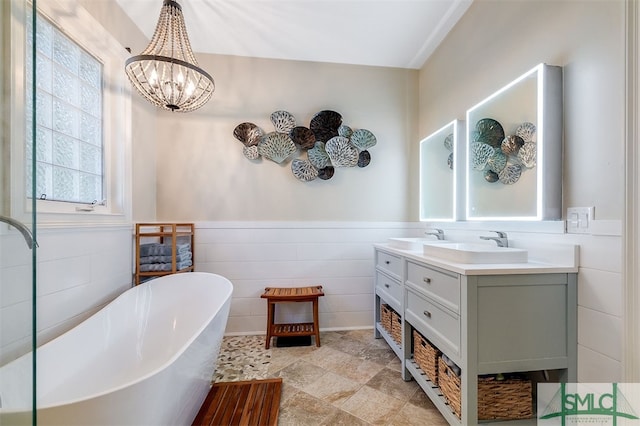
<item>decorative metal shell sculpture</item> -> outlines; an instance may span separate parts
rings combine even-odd
[[[258,147],[257,145],[253,145],[251,146],[247,146],[243,147],[243,152],[244,156],[250,160],[257,160],[260,156],[259,152]]]
[[[366,150],[362,150],[359,154],[357,165],[357,166],[361,168],[365,167],[369,165],[371,160],[371,156],[369,152]]]
[[[527,168],[532,168],[536,166],[537,156],[537,144],[533,142],[526,142],[523,146],[518,152],[517,157],[520,162]]]
[[[499,150],[495,150],[494,154],[488,159],[486,167],[490,170],[495,171],[493,172],[499,173],[503,169],[504,169],[507,164],[507,156],[503,152]]]
[[[264,136],[258,145],[258,151],[262,156],[275,162],[280,163],[287,159],[292,154],[296,151],[295,145],[288,134],[273,132]]]
[[[518,181],[521,176],[522,170],[521,164],[515,164],[506,166],[502,171],[501,170],[498,174],[500,182],[508,185],[513,184]]]
[[[330,159],[325,149],[325,142],[316,142],[314,147],[308,150],[307,153],[309,160],[314,167],[321,169],[325,168],[330,162]]]
[[[324,168],[323,168],[318,171],[318,178],[322,179],[323,180],[328,180],[332,178],[335,172],[335,170],[333,166],[328,166]]]
[[[350,140],[353,146],[355,146],[359,151],[363,151],[368,149],[376,145],[377,141],[373,133],[366,129],[357,129],[352,133]]]
[[[280,110],[272,113],[269,117],[276,131],[267,134],[254,123],[245,122],[236,126],[233,132],[235,138],[244,144],[243,155],[250,160],[257,160],[263,157],[277,163],[284,163],[295,153],[302,154],[307,151],[307,160],[296,158],[292,161],[291,168],[293,174],[298,180],[307,182],[319,178],[323,180],[331,179],[334,175],[336,167],[367,167],[371,161],[371,155],[368,149],[378,144],[375,135],[367,129],[354,129],[342,123],[342,117],[339,113],[329,110],[320,111],[312,117],[309,127],[297,126],[295,118],[290,112]],[[449,163],[452,168],[452,154],[451,154]]]
[[[289,135],[293,141],[296,146],[301,149],[309,149],[314,147],[316,141],[314,133],[309,129],[305,127],[301,126],[297,126],[290,131]]]
[[[501,151],[507,155],[516,155],[520,149],[524,144],[524,140],[520,136],[514,135],[510,135],[505,137],[501,144]]]
[[[308,182],[314,180],[318,177],[318,170],[308,161],[298,159],[294,159],[291,164],[292,174],[298,179],[302,181]]]
[[[323,110],[314,115],[311,120],[309,128],[314,132],[317,140],[324,142],[328,142],[329,139],[339,135],[338,130],[342,124],[342,116],[337,112],[329,110]]]
[[[496,120],[489,118],[483,118],[476,123],[476,132],[474,142],[479,142],[487,144],[495,148],[499,148],[501,143],[505,136],[504,130],[501,124]]]
[[[276,111],[271,114],[270,119],[274,127],[276,132],[283,133],[289,133],[296,125],[296,121],[294,116],[290,113],[286,111]]]
[[[335,167],[354,167],[358,164],[359,152],[350,142],[348,138],[337,136],[330,139],[325,145],[325,149],[331,161],[331,164]]]
[[[451,153],[450,153],[447,160],[447,164],[449,168],[449,169],[453,170],[454,166],[454,156],[453,152]]]
[[[524,122],[518,126],[514,134],[505,136],[503,126],[497,121],[490,118],[483,118],[476,123],[475,129],[471,131],[471,144],[469,148],[470,159],[473,169],[481,171],[485,180],[490,183],[500,182],[506,185],[511,185],[517,182],[526,168],[532,168],[536,166],[537,147],[535,142],[536,126],[529,122]],[[445,147],[449,148],[446,138]]]
[[[241,142],[246,146],[250,146],[257,145],[260,141],[264,134],[263,130],[253,123],[245,122],[240,124],[234,129],[233,134],[235,138]]]
[[[489,145],[485,143],[476,142],[471,144],[471,156],[472,164],[474,169],[480,171],[484,170],[489,160],[495,153],[495,149]]]
[[[340,126],[338,129],[338,135],[341,136],[348,138],[350,138],[353,132],[353,130],[348,126],[344,125],[340,125]]]
[[[517,128],[515,134],[523,139],[525,143],[528,142],[535,142],[536,126],[532,123],[528,122],[524,122]]]
[[[494,183],[498,181],[499,179],[499,174],[491,170],[486,170],[484,176],[485,180],[490,183]]]
[[[448,151],[452,152],[453,150],[453,133],[447,135],[444,140],[444,146]]]

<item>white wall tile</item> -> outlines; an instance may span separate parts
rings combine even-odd
[[[132,231],[130,226],[123,227],[43,228],[38,230],[37,277],[37,312],[38,342],[45,341],[74,326],[131,286],[132,276]],[[4,257],[4,253],[21,253],[24,242],[11,236],[1,235],[0,244],[4,249],[0,274],[2,281],[2,307],[0,311],[2,329],[0,359],[5,362],[29,351],[31,344],[31,276],[30,253]],[[22,256],[27,262],[18,262]],[[7,241],[16,246],[11,247]]]
[[[31,250],[27,246],[22,236],[16,231],[11,231],[7,234],[0,234],[0,253],[2,261],[2,267],[7,267],[23,265],[30,265],[32,256]]]
[[[620,273],[622,269],[622,239],[617,236],[583,236],[581,237],[575,237],[580,245],[580,266],[600,270]]]
[[[27,300],[0,309],[0,342],[3,349],[6,344],[10,344],[19,340],[23,340],[31,335],[32,325],[31,300]]]
[[[250,316],[252,315],[228,317],[227,326],[225,332],[227,334],[266,334],[266,311],[264,316]]]
[[[17,266],[4,267],[0,269],[0,274],[2,278],[0,280],[0,307],[5,307],[18,302],[30,300],[32,296],[32,269],[30,265],[21,265]]]
[[[341,328],[370,327],[373,323],[373,243],[386,241],[389,237],[401,235],[422,235],[422,224],[304,223],[254,223],[232,224],[203,222],[196,224],[196,240],[202,261],[196,264],[196,270],[215,273],[227,277],[234,285],[230,320],[227,329],[227,333],[245,333],[253,331],[264,331],[266,318],[266,303],[260,296],[266,287],[288,287],[322,285],[326,296],[320,298],[319,304],[321,327]],[[283,304],[276,309],[277,321],[310,321],[311,304]]]
[[[620,273],[605,271],[583,267],[580,271],[578,278],[578,305],[612,315],[621,316],[623,309],[623,304],[622,297],[623,293],[622,284],[622,277]]]
[[[606,356],[614,359],[618,361],[622,360],[622,329],[623,325],[621,317],[602,313],[601,312],[578,306],[578,343],[583,346],[597,351]]]
[[[298,223],[261,223],[228,225],[204,222],[196,225],[196,270],[220,274],[232,280],[234,290],[227,333],[264,333],[266,321],[266,301],[260,297],[265,287],[323,285],[326,296],[320,299],[320,323],[322,329],[341,329],[371,327],[373,323],[373,244],[394,236],[421,236],[424,224],[380,224],[338,223],[334,224]],[[51,338],[58,332],[69,328],[130,287],[132,270],[131,229],[97,229],[43,229],[38,233],[41,246],[38,265],[40,304],[39,328],[41,338]],[[532,238],[545,242],[572,242],[580,244],[581,264],[578,280],[579,372],[581,379],[608,381],[608,377],[620,377],[620,362],[622,351],[622,313],[621,238],[616,236],[538,234],[532,235],[514,233],[516,238]],[[30,255],[19,235],[3,234],[0,238],[3,260],[0,276],[2,281],[2,327],[13,332],[2,336],[3,346],[0,359],[17,354],[30,343],[30,304],[18,304],[30,299]],[[282,318],[310,319],[310,306],[279,308]],[[459,239],[476,237],[476,231],[448,231]]]
[[[209,262],[217,262],[234,261],[240,259],[247,261],[275,261],[295,258],[296,254],[296,245],[291,243],[269,243],[265,244],[245,243],[240,244],[226,243],[214,243],[207,245],[200,245],[205,248],[204,253],[201,257],[202,261]]]
[[[586,383],[602,383],[621,382],[623,378],[622,373],[622,362],[608,357],[599,352],[578,344],[578,381]]]
[[[39,297],[91,282],[91,255],[83,255],[82,256],[61,258],[37,263],[37,293]]]

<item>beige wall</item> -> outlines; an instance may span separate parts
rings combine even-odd
[[[415,216],[407,207],[410,195],[407,191],[408,144],[416,139],[417,93],[417,71],[397,69],[198,54],[199,64],[212,75],[216,83],[216,90],[210,102],[200,110],[187,114],[159,112],[157,125],[158,181],[158,220],[217,221],[403,221]],[[333,178],[327,181],[317,179],[307,184],[298,180],[291,173],[291,160],[282,165],[265,159],[250,162],[242,153],[242,144],[233,137],[233,128],[245,121],[254,122],[266,132],[274,131],[269,116],[275,110],[287,110],[295,116],[299,125],[307,126],[314,113],[326,109],[332,109],[342,114],[344,123],[354,128],[367,128],[375,134],[378,144],[370,149],[372,160],[367,168],[337,168]]]
[[[475,0],[462,19],[420,71],[419,136],[423,138],[455,118],[465,119],[466,110],[541,62],[564,67],[564,164],[563,207],[580,206],[596,206],[596,219],[621,219],[624,211],[623,183],[624,179],[624,81],[625,73],[624,2],[620,0],[586,1],[509,1]],[[418,145],[412,145],[412,171],[416,169]],[[416,201],[412,197],[410,211],[417,211]],[[411,182],[417,182],[417,175],[412,175]],[[418,193],[414,183],[411,193]]]
[[[465,110],[540,62],[563,66],[564,76],[565,151],[564,156],[563,210],[570,206],[596,206],[597,219],[621,219],[623,210],[624,46],[624,2],[620,0],[586,1],[518,1],[475,0],[466,14],[420,71],[407,70],[197,54],[202,66],[212,74],[218,86],[210,103],[196,113],[184,114],[157,112],[134,94],[133,116],[134,220],[409,220],[418,220],[418,141],[455,118],[465,119]],[[233,128],[242,121],[251,121],[270,131],[269,113],[279,109],[291,111],[303,126],[320,109],[333,109],[343,114],[346,124],[372,130],[380,143],[371,149],[372,162],[366,169],[338,169],[332,180],[303,183],[293,177],[289,167],[264,160],[252,162],[243,157],[240,144],[232,136]],[[135,55],[147,42],[115,3],[104,0],[82,0],[82,4]]]

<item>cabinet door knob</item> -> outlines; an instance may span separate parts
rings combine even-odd
[[[431,318],[431,314],[430,312],[425,310],[423,313],[427,318]]]
[[[431,278],[427,277],[424,277],[423,280],[425,283],[430,284],[431,282]]]
[[[386,288],[390,288],[390,285],[388,284],[384,284],[384,285]]]
[[[385,264],[388,264],[386,265],[390,264],[390,261],[386,260],[388,261],[385,261]]]

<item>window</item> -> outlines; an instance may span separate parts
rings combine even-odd
[[[35,155],[36,197],[41,199],[89,204],[103,203],[103,171],[102,64],[38,13],[36,28],[36,129],[35,133],[36,147]],[[33,176],[31,168],[33,141],[31,129],[32,111],[32,54],[27,54],[26,59],[27,78],[25,94],[26,116],[26,133],[27,187],[31,187]],[[31,52],[33,48],[31,25],[27,25],[27,52]],[[29,15],[26,22],[32,22]]]
[[[33,51],[31,5],[26,2],[12,2],[10,43],[4,43],[7,75],[9,83],[6,95],[10,101],[8,134],[10,161],[10,171],[0,187],[10,195],[2,198],[10,203],[11,216],[28,222],[35,201],[38,224],[77,223],[119,223],[131,221],[131,88],[124,71],[124,64],[129,53],[77,0],[38,0],[36,20],[36,127],[32,133],[33,104],[31,88]],[[35,177],[36,190],[32,197],[31,185]]]

